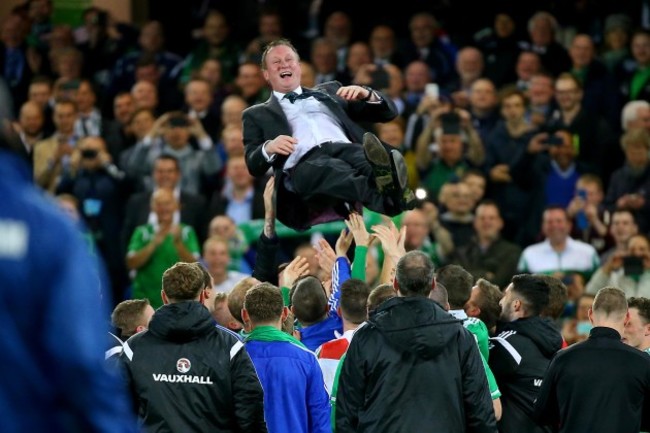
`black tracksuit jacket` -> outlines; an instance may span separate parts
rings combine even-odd
[[[242,432],[259,433],[268,431],[264,420],[263,391],[252,362],[241,342],[229,332],[216,328],[209,311],[200,303],[195,301],[186,301],[163,306],[156,311],[147,331],[132,336],[125,344],[121,360],[142,422],[146,432],[186,432],[237,433]]]

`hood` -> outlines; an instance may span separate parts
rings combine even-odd
[[[451,341],[457,337],[458,330],[462,327],[462,320],[455,319],[445,311],[435,302],[427,298],[415,297],[397,297],[384,302],[370,317],[369,324],[379,330],[392,346],[402,351],[412,352],[422,359],[432,359],[442,352]]]
[[[197,301],[185,301],[161,306],[155,313],[149,326],[149,332],[163,339],[175,342],[183,342],[195,340],[209,332],[215,325],[213,320],[207,308]]]
[[[519,334],[525,336],[534,342],[534,343],[546,357],[551,357],[562,348],[563,339],[559,330],[551,319],[544,317],[530,317],[516,320],[512,322],[499,322],[497,325],[497,334],[506,331],[515,331]]]

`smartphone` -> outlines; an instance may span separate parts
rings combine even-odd
[[[430,97],[434,99],[439,99],[439,88],[438,84],[434,83],[427,83],[425,87],[425,94]]]
[[[637,276],[643,274],[644,271],[643,260],[641,257],[631,256],[627,256],[623,258],[623,267],[625,275],[633,275]]]
[[[553,146],[560,146],[564,143],[563,142],[562,138],[554,135],[549,135],[548,139],[546,140],[546,144]]]

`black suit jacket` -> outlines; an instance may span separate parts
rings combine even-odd
[[[308,229],[324,212],[311,206],[285,187],[283,167],[288,157],[279,155],[272,162],[268,162],[262,152],[262,145],[280,135],[292,135],[292,130],[277,98],[273,94],[266,102],[247,108],[243,113],[243,132],[246,160],[249,171],[255,177],[263,177],[272,166],[274,171],[277,202],[277,218],[284,224],[298,230]],[[397,116],[397,110],[392,100],[380,92],[376,92],[381,98],[381,103],[369,103],[361,101],[348,101],[336,95],[336,91],[342,86],[339,82],[326,82],[313,89],[302,89],[320,91],[327,94],[329,98],[322,101],[331,111],[341,125],[344,132],[352,143],[361,143],[365,130],[355,122],[386,122]]]
[[[151,191],[133,194],[130,198],[127,203],[122,235],[122,242],[125,252],[132,235],[136,227],[147,223],[149,217],[150,209]],[[205,199],[201,196],[185,192],[181,192],[180,197],[180,218],[182,223],[192,226],[197,234],[200,242],[205,239],[206,229],[206,204]]]

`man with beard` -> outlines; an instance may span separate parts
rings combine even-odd
[[[489,365],[495,376],[502,394],[501,400],[503,409],[503,413],[498,425],[500,433],[540,433],[551,431],[536,425],[532,418],[534,402],[539,392],[545,372],[553,356],[562,346],[562,336],[550,319],[540,317],[540,313],[548,306],[550,289],[545,279],[537,275],[520,274],[513,277],[500,302],[502,310],[496,332],[497,336],[491,339]]]

